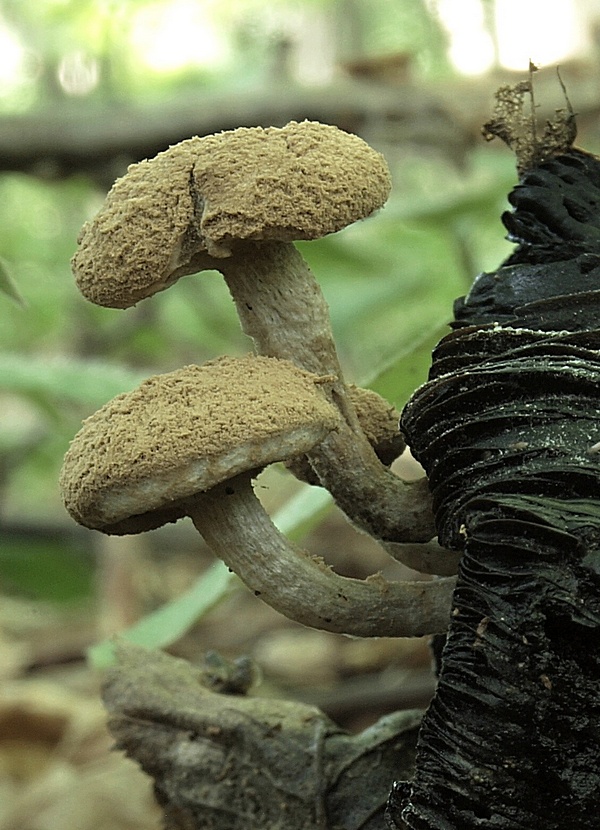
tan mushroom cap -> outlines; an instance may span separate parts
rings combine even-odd
[[[291,122],[282,128],[242,128],[213,135],[188,139],[150,159],[131,166],[126,174],[114,184],[97,216],[82,227],[72,265],[79,289],[92,302],[112,307],[126,307],[164,288],[182,274],[219,266],[210,259],[230,256],[232,243],[239,240],[287,241],[318,238],[337,231],[379,209],[387,199],[391,184],[386,160],[360,138],[329,125],[306,121]],[[204,250],[205,260],[189,263]]]
[[[337,411],[326,399],[320,387],[331,380],[306,373],[287,361],[252,355],[242,358],[223,357],[198,366],[193,365],[145,380],[136,390],[117,396],[85,421],[65,456],[60,482],[66,509],[79,524],[113,534],[137,533],[156,527],[185,515],[185,500],[242,472],[254,470],[312,448],[340,423]]]
[[[400,413],[388,401],[372,390],[349,384],[349,392],[357,414],[359,422],[370,444],[375,448],[382,463],[388,466],[404,451],[406,444],[399,428]]]

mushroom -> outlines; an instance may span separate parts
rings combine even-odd
[[[292,544],[275,527],[252,489],[252,478],[267,465],[308,451],[340,426],[341,418],[323,391],[333,379],[315,376],[279,359],[255,356],[236,359],[227,357],[150,378],[134,391],[118,396],[85,421],[66,454],[60,481],[66,508],[77,522],[109,534],[138,533],[188,515],[211,549],[261,598],[284,615],[310,626],[361,636],[414,636],[446,629],[454,580],[443,579],[424,582],[389,583],[377,574],[363,581],[338,576],[321,561]]]
[[[316,280],[291,241],[323,237],[370,215],[384,204],[390,192],[390,176],[384,158],[359,138],[328,125],[307,121],[278,128],[243,128],[184,141],[150,159],[130,166],[127,173],[115,183],[96,218],[83,226],[72,264],[77,284],[85,297],[102,306],[125,308],[170,286],[181,276],[212,268],[222,272],[235,302],[245,332],[253,338],[260,353],[285,358],[312,372],[342,376],[330,326],[329,311]]]
[[[405,482],[382,465],[362,430],[343,377],[333,339],[328,308],[316,280],[291,240],[319,238],[366,217],[383,205],[391,187],[385,159],[359,138],[331,126],[308,121],[279,128],[244,128],[184,141],[151,159],[131,166],[126,175],[115,183],[98,215],[82,229],[72,267],[83,295],[102,305],[125,308],[170,286],[181,276],[212,268],[222,272],[237,307],[243,330],[253,338],[258,354],[288,359],[304,370],[337,378],[328,388],[329,399],[339,408],[345,422],[307,455],[311,467],[348,518],[377,539],[393,542],[426,542],[435,535],[427,480]],[[434,573],[445,566],[446,554],[441,550],[439,567],[431,564]]]

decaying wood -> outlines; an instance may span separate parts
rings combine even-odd
[[[360,830],[381,829],[390,782],[400,771],[410,776],[421,713],[412,711],[388,715],[358,735],[347,735],[318,709],[302,703],[249,696],[243,693],[247,684],[239,663],[230,670],[214,664],[200,668],[168,655],[123,644],[118,647],[118,665],[109,672],[104,690],[104,701],[110,715],[109,727],[118,745],[154,779],[156,796],[164,811],[167,830],[239,830],[249,828],[299,830],[350,827]],[[227,694],[212,689],[229,689]]]

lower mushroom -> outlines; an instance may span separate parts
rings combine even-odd
[[[239,476],[197,496],[185,510],[209,546],[252,590],[274,608],[295,621],[311,627],[363,637],[378,636],[416,636],[446,630],[454,579],[446,579],[423,582],[388,582],[378,574],[363,580],[339,576],[320,559],[295,546],[278,531],[254,494],[251,482],[251,472]]]
[[[377,574],[364,581],[337,576],[320,560],[291,544],[275,527],[252,490],[252,479],[264,466],[307,452],[339,427],[340,417],[322,389],[330,382],[275,358],[249,356],[240,359],[224,358],[148,379],[137,390],[117,397],[85,422],[65,457],[61,485],[67,509],[79,523],[112,535],[142,532],[188,515],[215,553],[261,598],[286,616],[311,626],[361,636],[416,636],[446,629],[454,580],[390,583]]]

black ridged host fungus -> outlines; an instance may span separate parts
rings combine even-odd
[[[456,301],[454,329],[436,348],[429,381],[417,391],[405,409],[401,424],[411,449],[429,474],[440,544],[463,552],[437,692],[421,727],[414,780],[394,785],[388,809],[389,826],[414,830],[589,830],[600,827],[600,417],[600,159],[567,145],[526,169],[509,198],[514,210],[502,218],[517,248],[495,273],[480,274],[468,296]]]

